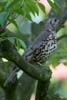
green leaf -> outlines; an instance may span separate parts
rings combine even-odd
[[[0,13],[0,24],[3,25],[7,20],[7,16],[8,18],[9,13],[5,11],[4,11]]]
[[[25,49],[27,48],[25,43],[23,42],[25,41],[19,40],[22,47]]]
[[[37,3],[33,0],[28,0],[30,1],[27,0],[29,5],[31,6],[29,7],[33,7],[29,10],[35,15],[35,13],[39,14],[39,10],[37,6]]]
[[[44,13],[45,11],[45,6],[41,3],[38,2],[38,4],[40,8]]]
[[[56,7],[54,3],[50,0],[48,0],[48,2],[52,8],[52,9],[56,14]]]
[[[13,10],[19,15],[23,15],[22,16],[24,15],[24,11],[20,8],[18,9]]]
[[[27,0],[26,1],[26,6],[29,10],[29,14],[31,11],[35,16],[35,12],[34,7],[36,7]]]
[[[17,39],[16,40],[16,44],[19,50],[22,46],[22,48],[26,49],[26,46],[23,40]]]
[[[0,12],[4,10],[5,4],[6,6],[7,1],[2,1],[4,0],[0,1]]]
[[[8,9],[9,10],[13,8],[13,7],[17,7],[16,6],[19,1],[20,0],[14,0],[10,1],[6,6],[5,9]]]
[[[13,37],[9,37],[8,40],[13,44],[15,44],[15,38]]]
[[[62,10],[62,9],[57,0],[54,0],[54,3],[57,9],[58,7],[61,12]]]
[[[16,27],[17,29],[18,27],[18,26],[15,20],[9,19],[8,19],[10,23],[13,23]]]

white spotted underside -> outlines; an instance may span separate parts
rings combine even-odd
[[[42,40],[40,43],[40,44],[37,45],[35,49],[29,48],[31,49],[31,53],[29,49],[28,54],[27,53],[25,59],[27,59],[27,61],[31,62],[30,61],[38,62],[42,63],[41,62],[45,61],[46,58],[54,52],[57,47],[57,43],[55,33],[53,33],[49,35],[46,40]],[[33,46],[34,46],[34,45],[33,44]],[[39,45],[39,46],[38,47],[38,45]],[[30,52],[30,53],[29,54],[29,52]]]

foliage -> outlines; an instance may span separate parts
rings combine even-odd
[[[0,35],[1,39],[0,37],[0,41],[2,41],[8,38],[10,41],[13,37],[12,42],[14,38],[15,39],[16,38],[20,38],[22,41],[22,39],[26,39],[26,36],[28,39],[29,35],[29,29],[32,30],[30,29],[32,28],[28,28],[28,30],[26,34],[26,29],[24,30],[25,29],[21,29],[21,28],[25,28],[26,26],[29,27],[28,23],[30,23],[26,20],[28,20],[32,21],[31,14],[33,14],[35,16],[36,13],[38,16],[39,12],[39,8],[42,8],[40,9],[44,11],[42,12],[45,12],[45,8],[42,4],[37,2],[33,0],[4,0],[0,1],[0,6],[1,4],[0,9],[0,25],[2,25],[3,26],[6,22],[6,28],[7,26],[8,30],[10,30],[10,34],[9,35],[9,31],[6,30],[7,31],[3,34],[5,35]],[[19,23],[18,18],[19,17],[20,21],[23,25],[22,27],[20,27],[22,26],[17,23]],[[22,47],[26,47],[24,46],[25,44],[23,42],[21,43]],[[11,34],[11,31],[13,31],[9,29],[12,29],[14,28],[14,30]],[[24,24],[26,23],[25,22],[28,24],[24,25]],[[16,29],[18,31],[15,32]],[[10,39],[9,36],[10,37],[12,37]],[[21,15],[21,19],[20,17]],[[15,26],[15,28],[13,27]],[[21,32],[22,31],[24,32]]]
[[[16,47],[19,53],[20,50],[20,53],[26,49],[28,45],[32,42],[32,40],[36,38],[36,37],[42,29],[42,28],[44,24],[43,22],[39,23],[40,24],[33,23],[31,14],[35,16],[37,15],[38,17],[39,13],[39,8],[45,15],[46,13],[44,5],[39,2],[38,2],[35,0],[3,0],[1,1],[0,2],[0,26],[4,27],[5,29],[5,31],[1,32],[0,37],[0,42],[4,41],[5,39],[9,39],[9,41],[13,43]],[[58,42],[58,48],[56,52],[51,56],[49,58],[47,62],[47,65],[51,64],[55,65],[59,65],[57,64],[61,62],[59,61],[62,59],[67,59],[67,54],[66,56],[67,48],[67,39],[64,38],[59,41]],[[60,1],[58,0],[54,0],[54,2],[53,2],[50,0],[48,0],[49,3],[52,9],[56,14],[57,10],[56,8],[60,9],[60,13],[59,11],[60,14],[66,6],[66,5],[63,0],[62,0],[61,4],[62,2],[64,6],[60,6],[58,2]],[[59,38],[62,35],[67,34],[66,32],[67,30],[67,24],[65,24],[64,28],[60,30],[61,31],[57,33]],[[8,73],[9,68],[7,67],[11,65],[9,63],[9,65],[5,63],[2,64],[4,64],[2,68],[4,71],[4,72]],[[5,76],[8,76],[6,73]],[[27,80],[24,81],[27,82]],[[62,47],[61,45],[62,43]],[[29,91],[28,89],[27,91]],[[48,15],[47,16],[48,18]],[[20,87],[21,89],[21,86]],[[58,89],[57,90],[58,92]]]

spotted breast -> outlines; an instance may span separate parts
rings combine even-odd
[[[45,62],[45,61],[49,55],[53,53],[53,50],[54,52],[57,47],[56,34],[54,31],[47,29],[49,30],[42,31],[42,32],[31,45],[25,52],[24,55],[25,59],[29,62],[39,62],[40,63]]]

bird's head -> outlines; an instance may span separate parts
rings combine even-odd
[[[48,20],[47,21],[46,27],[52,30],[55,30],[57,28],[59,21],[59,19],[58,19],[54,17],[55,18],[51,18]]]

